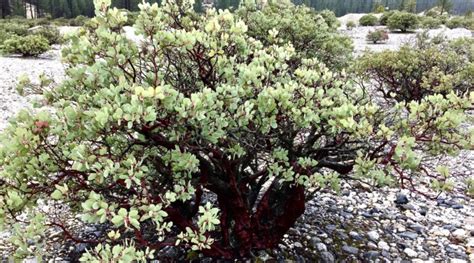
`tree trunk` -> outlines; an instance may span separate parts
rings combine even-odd
[[[295,224],[297,219],[304,213],[305,205],[304,187],[300,186],[282,185],[278,183],[273,183],[263,196],[253,211],[252,205],[247,202],[246,195],[242,190],[242,185],[232,187],[230,191],[221,193],[217,193],[219,205],[221,212],[221,225],[222,240],[216,241],[215,245],[221,249],[222,254],[218,256],[225,259],[246,258],[250,257],[252,250],[260,250],[273,248],[277,246],[286,232]],[[216,249],[211,249],[207,254],[211,256],[215,256]]]

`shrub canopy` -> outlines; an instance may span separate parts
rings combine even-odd
[[[56,44],[60,44],[62,41],[62,37],[57,27],[53,26],[40,26],[38,27],[29,29],[29,33],[42,36],[47,39],[49,44],[51,45]]]
[[[1,47],[2,52],[9,54],[20,54],[24,56],[37,56],[49,50],[50,48],[48,39],[41,35],[34,35],[20,36],[14,35],[4,41]]]
[[[367,34],[367,40],[375,44],[379,42],[388,40],[389,38],[388,32],[386,30],[380,29],[379,30],[371,31]]]
[[[387,25],[390,30],[399,30],[402,32],[406,32],[417,28],[419,24],[419,19],[417,15],[412,13],[404,12],[395,12],[388,18],[387,23]]]
[[[464,38],[448,42],[444,41],[438,37],[433,40],[428,40],[428,35],[419,35],[416,45],[407,44],[401,47],[399,51],[385,51],[378,53],[370,52],[363,55],[357,62],[359,74],[374,83],[377,90],[381,91],[385,98],[394,99],[398,101],[420,101],[429,95],[439,94],[448,95],[453,91],[462,94],[474,89],[474,83],[469,75],[473,75],[474,42],[472,39]]]
[[[248,26],[248,34],[253,37],[259,40],[265,45],[274,44],[276,38],[283,43],[291,42],[300,58],[315,57],[332,69],[340,69],[345,66],[347,66],[352,54],[352,43],[349,37],[340,35],[337,30],[339,23],[333,12],[328,11],[316,12],[314,10],[303,5],[297,6],[288,1],[271,1],[261,10],[254,5],[246,5],[238,11],[239,15]],[[275,32],[269,34],[270,31]]]
[[[391,15],[392,15],[397,11],[392,10],[391,11],[387,11],[383,13],[379,20],[380,25],[387,25],[388,19]]]
[[[439,157],[473,145],[474,135],[462,130],[460,124],[465,118],[465,110],[474,101],[474,94],[427,95],[423,100],[397,103],[387,110],[362,87],[356,85],[343,73],[334,73],[319,60],[296,50],[302,43],[285,41],[283,32],[270,30],[268,39],[256,40],[242,18],[227,11],[211,10],[201,17],[194,13],[192,1],[166,2],[162,6],[143,4],[135,25],[138,43],[128,39],[122,31],[128,18],[117,9],[109,8],[110,1],[102,0],[96,4],[97,16],[70,43],[63,53],[68,68],[66,81],[56,87],[44,87],[43,94],[52,107],[34,112],[21,111],[2,136],[0,147],[0,221],[4,224],[14,223],[13,240],[18,258],[41,250],[41,240],[47,239],[47,229],[62,230],[65,239],[95,248],[84,254],[81,260],[86,262],[141,261],[157,256],[153,252],[167,246],[176,246],[218,258],[248,258],[252,251],[275,247],[304,210],[309,193],[307,189],[338,188],[340,179],[356,179],[371,185],[399,184],[404,187],[418,188],[416,177],[427,177],[442,184],[447,181],[446,172],[426,175],[425,160],[416,152],[422,149],[428,154]],[[51,199],[50,204],[64,204],[82,224],[100,224],[107,230],[86,241],[71,230],[71,223],[42,208],[41,203]],[[301,8],[308,17],[294,17],[295,21],[319,19]],[[318,24],[322,29],[330,30],[323,20]],[[21,223],[14,220],[21,214],[25,218]]]
[[[440,19],[429,16],[426,16],[421,19],[421,27],[425,29],[436,29],[438,28],[442,25],[442,21]]]
[[[378,22],[378,18],[375,16],[371,14],[369,14],[362,16],[359,20],[359,24],[362,26],[375,26]]]

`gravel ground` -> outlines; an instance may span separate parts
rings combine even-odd
[[[373,51],[393,50],[397,50],[400,46],[406,43],[413,43],[416,38],[416,34],[424,31],[422,30],[417,30],[413,32],[409,33],[397,33],[389,32],[389,38],[386,42],[382,43],[374,44],[367,41],[366,37],[369,31],[373,31],[377,29],[386,29],[386,26],[380,26],[356,27],[351,30],[347,30],[345,26],[341,26],[340,30],[345,34],[351,37],[354,43],[354,49],[357,56],[367,49]],[[429,30],[429,35],[432,36],[442,35],[449,39],[454,39],[464,37],[470,37],[474,34],[469,30],[461,28],[452,29],[446,28],[438,28],[440,29]]]
[[[449,197],[442,196],[437,200],[431,200],[404,190],[385,188],[380,191],[371,191],[353,183],[344,183],[341,194],[337,195],[331,192],[320,192],[307,205],[306,213],[300,219],[296,225],[288,234],[278,249],[259,253],[260,259],[275,259],[283,261],[290,258],[298,262],[365,262],[369,261],[394,262],[474,262],[474,202],[460,192]],[[18,77],[24,73],[35,79],[42,71],[59,81],[64,75],[64,68],[60,61],[58,49],[36,59],[28,59],[20,57],[0,57],[0,131],[6,126],[8,119],[21,109],[28,107],[31,99],[22,97],[17,94],[14,87]],[[357,53],[367,48],[374,50],[395,49],[415,34],[391,34],[388,44],[372,45],[365,43],[365,35],[372,27],[360,27],[350,31],[340,28],[354,40]],[[444,160],[460,174],[474,176],[474,151],[465,151],[458,157]],[[450,38],[471,35],[469,31],[461,30],[441,30],[430,31],[431,35],[443,32]],[[4,242],[9,232],[2,232],[0,236],[0,256],[5,256]],[[70,32],[75,28],[62,28],[61,32]],[[128,29],[127,33],[131,34],[132,30]]]
[[[357,24],[359,20],[364,14],[349,14],[338,18],[341,24],[339,30],[353,39],[356,56],[360,54],[367,49],[373,51],[394,50],[398,49],[402,45],[406,43],[412,43],[415,39],[417,33],[424,32],[420,29],[410,33],[399,33],[389,32],[389,38],[386,42],[378,44],[374,44],[367,41],[366,37],[369,32],[378,29],[386,29],[386,26],[359,26],[350,30],[347,29],[346,24],[351,21]],[[428,32],[430,36],[444,35],[447,39],[454,39],[464,37],[469,37],[474,36],[474,32],[463,28],[450,29],[443,26],[442,28],[429,30]],[[382,14],[375,14],[379,18]]]
[[[37,58],[26,58],[19,56],[0,57],[0,130],[4,129],[7,124],[7,120],[23,108],[28,108],[32,97],[23,97],[18,94],[16,90],[17,81],[19,77],[26,74],[33,81],[37,80],[40,74],[44,73],[58,81],[64,76],[64,66],[61,64],[59,56],[59,47],[58,47]]]

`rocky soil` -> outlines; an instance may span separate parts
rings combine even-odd
[[[30,102],[32,98],[23,97],[18,94],[16,90],[16,86],[18,82],[18,78],[23,75],[29,76],[32,81],[37,81],[39,75],[43,73],[54,78],[58,82],[64,75],[64,66],[61,64],[59,56],[60,52],[58,46],[56,48],[37,58],[26,58],[19,56],[12,56],[4,57],[0,56],[0,130],[4,129],[7,124],[7,120],[15,114],[21,109],[30,107]]]
[[[300,262],[365,262],[369,261],[388,262],[474,262],[474,201],[461,192],[457,192],[448,196],[440,196],[437,200],[428,199],[424,196],[397,189],[385,188],[373,192],[357,183],[344,183],[340,195],[328,191],[319,193],[307,204],[306,213],[300,219],[297,224],[288,234],[278,249],[259,253],[258,258],[285,261],[291,259]],[[20,57],[0,57],[0,131],[7,125],[7,120],[22,108],[30,107],[31,97],[24,98],[17,94],[14,87],[18,77],[24,73],[35,79],[40,73],[44,72],[59,81],[64,75],[64,66],[60,63],[59,50],[54,50],[36,59],[28,59]],[[367,48],[374,50],[393,49],[412,38],[415,34],[391,34],[388,44],[370,45],[365,42],[365,37],[370,27],[361,27],[348,31],[340,28],[354,39],[356,52],[360,52]],[[459,157],[442,160],[460,174],[467,176],[474,176],[474,151],[465,151]],[[443,33],[450,37],[470,36],[471,32],[459,29],[453,30],[442,29],[429,32],[432,34]],[[6,256],[5,241],[9,231],[0,233],[0,256]],[[75,29],[65,28],[61,32],[68,32]]]
[[[378,44],[374,44],[367,41],[366,37],[369,31],[373,31],[377,29],[385,29],[385,26],[359,26],[350,30],[347,29],[346,24],[350,21],[358,24],[359,19],[365,14],[348,14],[338,19],[341,24],[339,30],[350,37],[353,41],[356,55],[360,54],[367,49],[373,51],[394,50],[398,49],[402,45],[406,43],[410,43],[414,41],[417,33],[423,32],[422,28],[411,33],[406,34],[389,32],[389,38],[386,42]],[[474,33],[469,30],[462,28],[451,29],[444,27],[430,30],[428,32],[430,36],[442,35],[449,39],[454,39],[464,37],[472,37]]]

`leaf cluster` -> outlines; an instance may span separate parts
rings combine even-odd
[[[410,30],[416,29],[419,25],[419,17],[415,14],[403,11],[401,12],[395,12],[388,18],[387,22],[387,26],[390,30],[394,31],[395,30],[399,30],[403,33],[404,33]]]
[[[375,44],[379,42],[381,42],[385,41],[389,39],[389,36],[387,31],[382,29],[380,29],[373,31],[369,31],[369,33],[367,35],[367,41],[371,42]]]
[[[369,14],[362,16],[359,20],[359,24],[362,26],[373,26],[377,25],[378,21],[378,18],[375,16],[371,14]]]
[[[20,54],[24,56],[37,56],[49,50],[50,46],[48,40],[44,37],[40,35],[28,35],[26,36],[14,36],[4,41],[3,45],[1,47],[2,52],[9,54]]]

